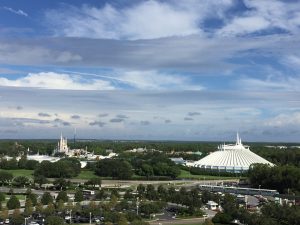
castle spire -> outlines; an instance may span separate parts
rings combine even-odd
[[[239,137],[239,133],[237,131],[237,134],[236,145],[240,145],[241,143],[241,139]]]

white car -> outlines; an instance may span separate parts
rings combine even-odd
[[[31,222],[27,225],[38,225],[40,224],[34,221]]]

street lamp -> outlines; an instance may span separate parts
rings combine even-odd
[[[136,212],[138,216],[139,213],[139,197],[137,197],[136,208]]]
[[[260,190],[261,186],[260,184],[259,187],[259,193],[261,196],[261,188]]]
[[[72,209],[70,209],[70,225],[72,222]]]
[[[89,212],[89,224],[91,225],[91,212]]]

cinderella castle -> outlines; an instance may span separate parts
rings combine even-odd
[[[53,154],[54,155],[59,153],[60,154],[65,154],[66,156],[73,157],[84,157],[88,155],[88,153],[87,149],[70,149],[68,146],[68,142],[67,138],[63,137],[63,135],[61,132],[61,136],[56,148],[54,149]]]
[[[68,155],[68,154],[70,150],[67,144],[67,138],[64,138],[62,134],[61,132],[61,134],[60,141],[58,143],[56,149],[54,149],[54,154],[60,153],[64,153],[64,154]]]

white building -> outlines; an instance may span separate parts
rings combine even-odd
[[[217,210],[218,208],[218,204],[216,202],[212,201],[208,201],[206,205],[207,205],[208,209],[213,210]]]
[[[63,153],[68,154],[69,150],[67,143],[67,138],[64,138],[62,134],[61,132],[61,135],[59,143],[58,141],[57,147],[54,151],[54,155],[56,153]]]
[[[222,172],[230,172],[239,173],[248,170],[251,164],[257,163],[268,164],[271,166],[275,165],[270,162],[250,151],[249,146],[243,145],[241,140],[237,133],[237,139],[235,144],[223,144],[218,147],[218,150],[199,160],[188,166],[192,166],[201,168],[209,170],[214,170]]]

